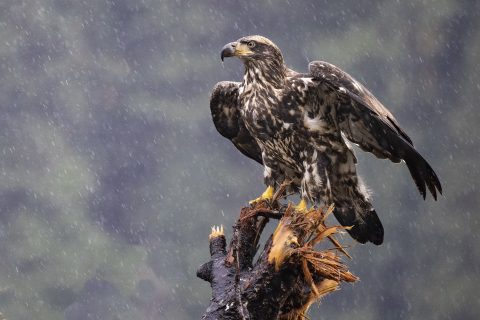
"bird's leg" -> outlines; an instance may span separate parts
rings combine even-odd
[[[272,199],[275,192],[274,187],[272,186],[268,186],[266,190],[263,192],[261,196],[253,200],[249,201],[249,204],[254,204],[259,202],[263,200],[270,200]]]
[[[278,179],[278,173],[279,171],[276,162],[269,158],[265,152],[262,152],[262,158],[264,165],[264,183],[268,186],[261,196],[248,202],[251,204],[257,203],[263,200],[271,200],[275,193],[274,185]]]

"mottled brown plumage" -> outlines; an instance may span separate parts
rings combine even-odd
[[[281,52],[273,42],[261,36],[248,36],[223,47],[221,58],[235,56],[243,61],[245,68],[243,82],[221,82],[216,85],[212,94],[210,105],[215,126],[222,135],[231,140],[240,151],[263,165],[265,184],[273,187],[286,179],[293,181],[293,189],[299,191],[302,198],[319,205],[335,204],[334,214],[342,225],[354,227],[348,232],[361,243],[369,241],[380,245],[383,241],[383,227],[372,205],[367,191],[356,172],[356,159],[347,140],[359,145],[362,150],[370,152],[380,158],[387,158],[396,163],[404,160],[421,194],[425,199],[427,187],[436,200],[437,192],[441,193],[441,185],[434,171],[421,155],[414,148],[411,140],[388,110],[362,85],[345,72],[326,62],[317,61],[309,63],[309,73],[299,73],[289,69],[285,66]]]

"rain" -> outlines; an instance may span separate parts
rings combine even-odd
[[[322,60],[337,65],[363,83],[389,108],[437,173],[445,190],[437,202],[419,195],[405,165],[393,164],[356,149],[360,174],[372,192],[375,207],[385,227],[385,243],[379,246],[357,244],[346,235],[340,238],[354,258],[345,262],[362,281],[344,285],[312,308],[310,319],[477,319],[480,309],[480,238],[479,234],[480,124],[480,2],[472,0],[344,1],[247,1],[81,0],[6,0],[0,3],[0,313],[7,319],[91,320],[138,319],[199,319],[208,305],[211,291],[208,283],[195,277],[197,267],[209,259],[208,236],[212,225],[224,225],[228,239],[241,207],[264,191],[262,167],[239,153],[230,142],[217,133],[211,119],[209,105],[210,91],[221,80],[241,80],[243,68],[240,62],[232,59],[220,62],[221,47],[245,35],[258,34],[271,38],[281,49],[289,67],[306,72],[309,61]],[[276,222],[271,222],[266,232],[272,232]]]

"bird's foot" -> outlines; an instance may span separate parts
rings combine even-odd
[[[249,201],[249,204],[254,204],[260,202],[264,200],[270,200],[273,198],[274,194],[274,189],[272,186],[268,186],[261,196],[253,200]]]
[[[305,199],[301,199],[301,200],[298,205],[295,206],[294,210],[301,213],[305,213],[309,211],[309,209],[307,207],[307,201]]]

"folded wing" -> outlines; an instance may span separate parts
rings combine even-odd
[[[224,81],[216,84],[213,90],[210,101],[210,108],[214,124],[218,132],[227,139],[231,140],[235,147],[245,155],[263,165],[261,151],[257,143],[247,130],[241,117],[237,102],[238,100],[238,88],[240,83]]]

